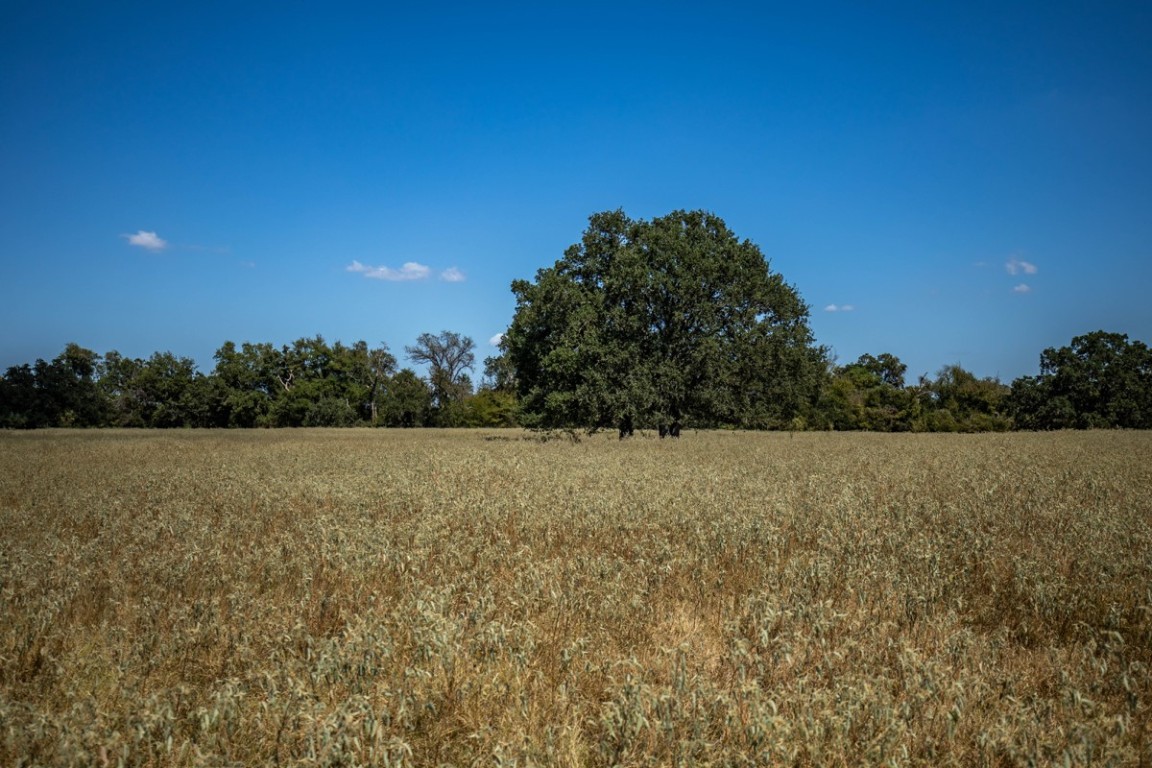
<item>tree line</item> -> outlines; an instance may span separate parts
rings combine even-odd
[[[0,380],[0,427],[107,426],[135,427],[460,426],[522,426],[540,429],[655,431],[672,424],[698,428],[817,429],[926,432],[1080,428],[1152,428],[1152,350],[1123,334],[1098,331],[1074,338],[1069,346],[1042,351],[1039,375],[1004,384],[951,365],[909,384],[905,365],[892,353],[866,354],[850,364],[836,365],[827,348],[817,344],[809,324],[809,307],[751,241],[738,239],[718,216],[704,211],[679,211],[651,220],[634,220],[619,210],[593,214],[581,239],[533,279],[512,282],[517,307],[497,354],[485,360],[480,384],[474,386],[475,346],[471,338],[449,331],[422,334],[404,353],[409,362],[426,367],[424,377],[399,363],[386,345],[329,343],[319,336],[281,345],[225,342],[214,355],[215,368],[204,375],[190,359],[159,352],[146,359],[127,358],[114,351],[101,355],[70,343],[57,358],[9,368]]]
[[[0,428],[89,427],[217,428],[256,427],[478,427],[539,426],[539,416],[528,412],[519,398],[506,353],[485,359],[483,379],[474,387],[468,372],[474,365],[471,339],[451,332],[422,335],[416,345],[406,348],[410,359],[428,364],[428,375],[420,376],[411,368],[399,369],[386,344],[371,350],[365,342],[328,344],[321,336],[299,339],[287,346],[225,342],[215,354],[215,369],[204,375],[191,359],[160,351],[145,359],[125,357],[114,351],[101,355],[72,343],[55,359],[10,367],[0,379]],[[898,432],[967,432],[1085,428],[1152,429],[1152,349],[1121,334],[1098,331],[1073,339],[1069,346],[1043,350],[1039,376],[1022,377],[1007,385],[994,378],[979,378],[959,365],[944,366],[933,379],[923,376],[913,383],[905,382],[906,366],[892,353],[866,354],[848,365],[826,364],[815,399],[787,412],[763,428]],[[635,428],[654,430],[680,416],[634,417]],[[694,427],[739,426],[721,421],[709,422],[689,416],[687,424]],[[551,426],[587,427],[587,422],[557,423]]]
[[[126,357],[115,351],[101,355],[72,343],[55,359],[10,367],[0,380],[0,428],[72,427],[196,427],[200,428],[385,426],[392,427],[461,426],[509,426],[515,423],[513,395],[498,391],[484,382],[474,389],[469,373],[475,367],[474,342],[468,337],[446,331],[439,334],[422,334],[414,345],[404,348],[409,361],[427,365],[428,375],[420,376],[411,368],[397,369],[397,360],[386,345],[328,343],[323,337],[301,338],[288,345],[226,341],[214,354],[215,368],[202,374],[192,359],[158,351],[145,359]]]

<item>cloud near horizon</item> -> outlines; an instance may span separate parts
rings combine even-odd
[[[168,248],[168,242],[158,236],[156,232],[141,230],[134,234],[125,234],[121,236],[127,240],[130,245],[143,248],[150,251],[157,252]]]
[[[367,278],[391,281],[407,281],[427,279],[431,272],[430,267],[414,262],[405,262],[399,270],[388,267],[374,267],[365,265],[355,260],[346,268],[346,271],[362,274]]]

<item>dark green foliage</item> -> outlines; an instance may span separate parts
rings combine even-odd
[[[921,379],[917,385],[904,387],[905,367],[894,355],[886,353],[877,357],[867,354],[860,357],[857,362],[833,370],[823,390],[819,406],[818,425],[837,430],[863,430],[887,432],[966,432],[1003,431],[1011,428],[1012,423],[1005,410],[1008,388],[995,379],[979,379],[958,365],[945,366],[935,380]]]
[[[0,427],[8,428],[29,429],[47,426],[47,414],[41,414],[40,397],[36,384],[36,373],[30,365],[25,365],[9,367],[0,382]]]
[[[387,382],[379,407],[379,418],[382,425],[390,427],[422,427],[428,425],[432,404],[432,396],[427,384],[410,369],[406,368],[396,374]]]
[[[102,425],[108,417],[109,402],[97,383],[99,355],[70,342],[62,354],[50,362],[39,360],[32,366],[26,365],[10,367],[0,381],[0,427],[17,428],[67,427],[89,427]]]
[[[193,360],[166,352],[153,354],[141,367],[133,383],[136,391],[141,420],[145,426],[170,428],[195,425],[192,418],[196,410],[192,399],[194,395],[194,382],[199,375]]]
[[[1141,341],[1129,341],[1127,335],[1097,331],[1073,339],[1070,346],[1045,349],[1041,355],[1040,376],[1023,377],[1013,382],[1009,406],[1018,427],[1023,429],[1110,428],[1152,429],[1152,350]]]
[[[222,382],[226,392],[226,407],[228,415],[228,426],[239,427],[267,426],[272,403],[284,388],[275,374],[277,351],[271,344],[252,344],[245,342],[238,351],[233,342],[227,341],[215,354],[216,366],[213,377]]]
[[[226,342],[215,354],[216,368],[209,376],[199,373],[193,360],[158,351],[146,360],[126,357],[113,350],[102,358],[71,343],[57,360],[10,368],[0,382],[0,427],[19,428],[71,426],[170,427],[346,426],[379,422],[378,409],[395,368],[395,359],[384,346],[373,350],[361,341],[349,347],[337,342],[331,346],[320,335],[277,348],[272,345]]]
[[[227,391],[221,383],[199,373],[194,362],[189,358],[176,356],[168,352],[154,354],[146,360],[122,357],[116,350],[106,354],[101,365],[100,387],[111,402],[110,413],[106,423],[111,426],[130,427],[200,427],[223,426],[227,424]]]
[[[886,353],[877,358],[869,354],[861,356],[856,362],[833,370],[822,391],[819,408],[822,426],[838,430],[909,431],[913,429],[922,402],[918,390],[906,390],[903,386],[903,377],[907,367],[893,355]]]
[[[852,367],[860,369],[875,377],[880,383],[897,389],[904,388],[904,376],[908,367],[895,356],[889,353],[883,353],[878,357],[868,354],[862,355]]]
[[[349,347],[339,342],[330,345],[320,336],[297,340],[278,349],[269,344],[244,344],[239,351],[232,342],[226,342],[216,354],[217,365],[215,375],[227,386],[228,422],[230,426],[348,426],[359,423],[375,423],[386,380],[395,369],[395,359],[384,345],[372,350],[362,340]]]
[[[923,410],[916,431],[946,432],[970,432],[1005,431],[1012,428],[1013,422],[1007,411],[1006,402],[1010,389],[995,378],[978,378],[958,365],[944,366],[932,382],[921,381],[921,387],[931,396]]]
[[[144,360],[109,351],[104,357],[71,343],[56,359],[11,367],[0,378],[0,428],[89,427],[171,427],[528,426],[653,429],[677,420],[696,426],[883,431],[979,432],[1013,429],[1112,428],[1152,429],[1152,349],[1122,334],[1094,332],[1042,353],[1040,376],[1017,378],[1010,389],[992,377],[981,379],[957,365],[946,366],[932,379],[905,386],[906,366],[893,354],[866,355],[841,368],[828,365],[822,349],[812,346],[803,305],[792,290],[769,271],[753,245],[736,242],[718,220],[705,214],[678,214],[649,223],[629,221],[618,212],[596,216],[582,243],[532,284],[517,280],[518,312],[498,355],[485,360],[484,382],[474,395],[467,371],[474,365],[473,341],[456,333],[423,334],[408,356],[430,365],[427,381],[408,368],[398,372],[387,346],[328,344],[320,335],[282,346],[227,342],[215,353],[215,371],[201,375],[191,359],[159,352]],[[765,279],[746,279],[756,257]],[[743,268],[718,265],[746,259]]]
[[[796,291],[771,270],[761,251],[749,241],[739,241],[719,217],[703,212],[677,212],[651,221],[631,220],[620,210],[593,215],[580,243],[571,246],[553,267],[538,271],[535,282],[516,280],[512,285],[518,307],[504,341],[525,421],[533,426],[602,429],[625,423],[648,428],[677,419],[699,426],[730,425],[760,428],[784,426],[809,411],[817,396],[824,363],[824,351],[814,345],[808,322],[808,309]]]

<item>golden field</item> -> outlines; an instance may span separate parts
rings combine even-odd
[[[1152,434],[1116,432],[986,435],[914,435],[688,432],[678,441],[608,436],[543,441],[518,431],[367,430],[0,433],[0,765],[171,766],[1107,765],[1152,765]]]

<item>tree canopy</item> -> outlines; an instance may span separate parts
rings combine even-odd
[[[439,426],[460,426],[464,420],[462,405],[472,392],[472,382],[466,371],[473,370],[475,363],[475,343],[470,337],[446,330],[437,335],[425,332],[419,336],[416,344],[404,348],[410,361],[428,365],[434,422]]]
[[[1141,429],[1152,429],[1152,349],[1140,341],[1130,341],[1125,334],[1096,331],[1074,338],[1069,346],[1045,349],[1041,354],[1040,375],[1036,377],[1023,377],[1013,382],[1010,403],[1017,427],[1025,429],[1097,428],[1115,427]]]
[[[535,426],[597,429],[624,424],[651,425],[679,420],[699,426],[780,427],[806,414],[816,400],[825,368],[826,352],[815,344],[808,322],[808,308],[796,290],[774,272],[756,244],[738,239],[718,216],[702,211],[678,211],[650,221],[632,219],[619,210],[593,215],[580,243],[572,245],[554,266],[538,271],[535,282],[517,280],[511,285],[518,305],[504,342],[520,396],[523,421]]]
[[[437,392],[432,373],[424,379],[411,369],[396,370],[396,360],[385,344],[373,350],[362,340],[349,346],[317,336],[282,345],[225,342],[215,354],[215,370],[202,375],[191,359],[160,351],[145,359],[126,357],[113,350],[102,356],[71,342],[56,359],[9,367],[0,377],[0,428],[79,427],[269,427],[377,425],[392,427],[455,426],[494,427],[541,423],[539,416],[524,416],[517,392],[519,380],[504,340],[501,354],[485,360],[485,377],[475,393],[462,366],[442,381],[456,383]],[[956,363],[942,367],[934,380],[921,375],[916,383],[904,385],[905,365],[892,353],[861,355],[855,362],[838,367],[825,360],[817,402],[799,419],[767,425],[815,429],[934,432],[1080,428],[1152,428],[1152,349],[1121,334],[1098,331],[1074,339],[1069,346],[1043,350],[1040,376],[1017,378],[1010,389],[995,378],[979,378]],[[634,426],[660,425],[664,412],[635,416]],[[458,352],[472,347],[466,337],[460,337]],[[446,332],[432,339],[457,338]],[[684,411],[678,417],[695,419]]]

